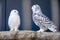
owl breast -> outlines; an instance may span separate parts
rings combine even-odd
[[[19,15],[13,15],[9,16],[9,19],[8,24],[10,28],[14,28],[19,27],[20,23],[20,19]]]

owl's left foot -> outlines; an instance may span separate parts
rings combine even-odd
[[[36,32],[44,32],[46,30],[43,29],[41,29]]]
[[[20,31],[17,29],[15,29],[15,31]]]

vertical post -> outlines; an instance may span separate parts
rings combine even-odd
[[[51,4],[52,14],[52,19],[58,27],[59,28],[59,11],[58,4],[58,0],[51,0]],[[58,30],[59,30],[60,29],[58,29]]]
[[[1,18],[2,20],[2,1],[0,1],[0,29],[1,31],[1,26],[2,24],[1,25],[2,21]]]
[[[24,0],[22,1],[23,11],[23,29],[31,29],[31,12],[30,7],[31,9],[30,5],[31,7],[31,0]]]

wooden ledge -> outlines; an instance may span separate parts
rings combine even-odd
[[[0,34],[0,39],[5,40],[5,39],[9,40],[7,39],[16,40],[14,39],[19,40],[60,40],[60,33],[58,32],[52,33],[54,32],[42,32],[38,33],[34,31],[30,31],[25,30],[21,31],[1,31]]]

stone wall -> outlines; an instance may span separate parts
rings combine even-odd
[[[1,31],[0,34],[0,39],[3,40],[11,40],[9,39],[14,40],[60,40],[60,33],[58,32],[52,33],[54,32],[42,32],[38,33],[34,31],[29,31],[25,30],[23,31]]]

